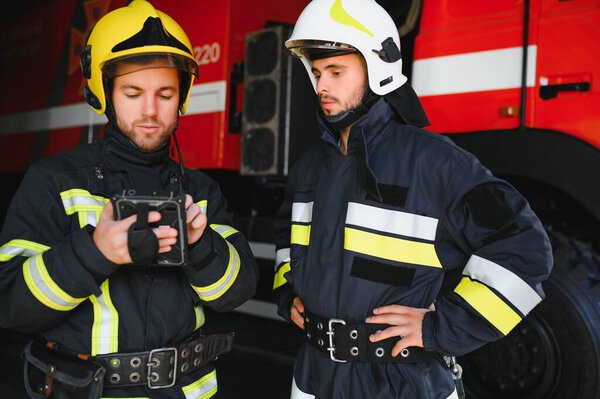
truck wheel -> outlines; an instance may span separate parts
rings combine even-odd
[[[589,244],[574,240],[554,231],[549,231],[554,253],[554,268],[548,281],[543,284],[546,297],[508,336],[460,358],[459,362],[463,367],[463,377],[468,398],[485,399],[506,398],[551,399],[565,398],[600,399],[600,254],[594,252]]]

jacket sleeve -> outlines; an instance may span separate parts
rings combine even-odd
[[[41,332],[58,324],[90,296],[100,294],[99,286],[118,266],[107,260],[95,246],[92,239],[93,227],[71,228],[75,217],[68,217],[73,213],[66,195],[55,188],[51,177],[44,173],[43,169],[34,165],[27,172],[10,205],[0,236],[0,322],[0,326],[29,333]],[[96,204],[92,211],[98,216],[104,205]]]
[[[231,219],[227,212],[227,204],[217,184],[211,181],[208,198],[194,199],[207,216],[208,225],[198,242],[190,246],[190,265],[183,268],[189,282],[201,301],[214,310],[224,312],[234,309],[252,297],[255,293],[258,277],[258,266],[244,235],[232,227]]]
[[[423,339],[426,350],[435,350],[445,354],[461,355],[507,335],[544,297],[541,284],[549,275],[552,265],[552,254],[550,244],[542,225],[523,197],[509,183],[496,178],[475,159],[468,158],[453,171],[453,176],[446,192],[445,215],[440,219],[442,232],[437,239],[445,240],[462,249],[465,257],[455,265],[463,270],[460,282],[449,292],[436,301],[436,311],[427,313],[423,323]]]
[[[290,312],[293,299],[296,296],[288,279],[291,268],[291,223],[293,200],[294,186],[293,169],[286,187],[284,199],[278,211],[275,222],[274,231],[276,249],[275,272],[273,284],[273,296],[278,307],[278,314],[286,320],[291,322]]]

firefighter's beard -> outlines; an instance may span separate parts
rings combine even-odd
[[[122,133],[141,150],[149,153],[154,152],[162,148],[169,143],[171,133],[175,130],[177,123],[177,119],[167,126],[159,120],[151,118],[145,118],[134,121],[128,125],[117,118],[117,126]]]
[[[326,101],[335,101],[338,106],[331,108],[327,108],[320,105],[324,115],[330,117],[334,117],[355,109],[360,106],[363,96],[365,92],[365,87],[356,90],[352,93],[346,101],[342,101],[340,98],[332,94],[319,93],[319,102]]]

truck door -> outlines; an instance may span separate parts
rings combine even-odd
[[[600,77],[600,30],[598,26],[600,19],[600,2],[596,0],[542,0],[538,36],[539,40],[537,74],[539,89],[535,94],[534,127],[561,131],[578,137],[600,148],[600,89],[597,82]]]

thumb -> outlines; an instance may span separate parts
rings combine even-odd
[[[100,220],[114,220],[114,211],[113,206],[111,202],[108,202],[103,209],[100,215]]]

